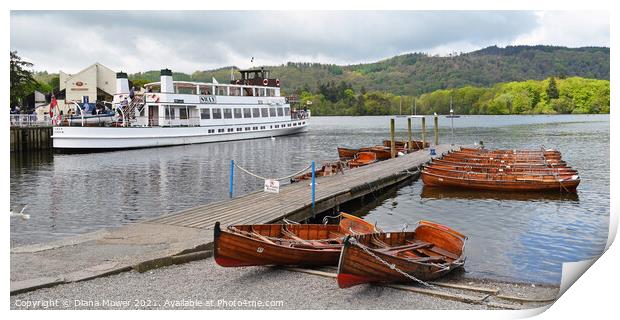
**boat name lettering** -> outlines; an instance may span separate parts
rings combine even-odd
[[[216,99],[215,96],[200,96],[200,101],[201,103],[214,104],[216,103]]]
[[[184,103],[184,99],[174,99],[174,103]]]

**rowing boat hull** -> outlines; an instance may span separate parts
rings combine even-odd
[[[422,180],[425,186],[436,187],[449,187],[488,190],[517,191],[562,191],[575,192],[580,180],[578,179],[562,181],[550,181],[518,180],[493,180],[477,179],[462,177],[453,177],[445,175],[441,175],[423,170],[421,174]]]
[[[355,149],[339,147],[337,148],[340,160],[346,160],[353,159],[355,156],[359,151],[359,149]]]
[[[269,265],[314,266],[324,266],[337,265],[338,260],[340,253],[340,246],[332,249],[313,249],[286,247],[281,245],[269,243],[240,234],[221,230],[219,223],[216,223],[214,230],[214,258],[217,264],[224,267],[260,266]],[[305,225],[308,226],[318,226],[316,225]]]
[[[425,281],[433,280],[444,276],[456,268],[463,266],[465,259],[463,252],[466,237],[457,232],[452,233],[452,229],[432,223],[421,225],[413,232],[398,232],[369,235],[362,235],[349,237],[345,241],[339,261],[337,280],[340,288],[346,288],[365,283],[412,282],[413,280],[407,277],[388,265],[392,265],[396,268],[420,280]],[[382,241],[394,247],[410,241],[421,240],[440,248],[445,253],[450,255],[450,259],[445,263],[438,263],[418,262],[395,255],[390,254],[385,250],[379,250],[367,245],[374,235]],[[385,261],[387,265],[371,255],[373,254]],[[355,242],[362,245],[352,244],[350,238],[355,238]],[[363,245],[367,250],[362,249]]]

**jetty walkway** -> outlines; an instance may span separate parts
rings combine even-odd
[[[135,269],[140,272],[159,267],[207,258],[212,255],[213,237],[213,227],[216,221],[220,221],[222,225],[272,223],[286,218],[297,222],[311,217],[313,212],[318,213],[335,208],[344,203],[399,183],[419,173],[418,168],[432,158],[427,149],[352,170],[339,175],[317,178],[314,212],[311,205],[310,181],[283,186],[277,194],[258,191],[234,198],[189,209],[117,228],[94,232],[49,243],[16,247],[11,249],[10,258],[11,295],[64,283],[82,281]],[[440,145],[435,148],[438,156],[456,147],[448,145]]]

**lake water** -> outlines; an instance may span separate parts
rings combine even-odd
[[[559,283],[562,262],[582,260],[600,255],[607,239],[610,207],[609,188],[609,115],[565,115],[559,116],[465,116],[454,120],[454,138],[450,129],[450,119],[440,118],[440,143],[471,144],[482,140],[488,148],[555,148],[561,151],[564,159],[579,172],[582,180],[576,196],[452,191],[446,191],[424,188],[421,181],[416,181],[380,196],[375,205],[358,213],[385,229],[400,229],[405,224],[413,227],[418,220],[427,219],[448,225],[468,235],[466,271],[465,276],[508,280]],[[42,153],[11,155],[10,190],[11,209],[18,211],[28,203],[25,212],[31,214],[31,220],[11,219],[11,246],[48,241],[109,227],[113,227],[223,199],[228,196],[229,161],[233,159],[242,166],[263,176],[283,176],[303,168],[313,159],[319,162],[337,159],[336,146],[356,146],[377,144],[389,136],[389,117],[314,117],[308,134],[267,139],[87,154],[64,154]],[[239,195],[262,188],[262,182],[238,172],[235,177],[235,194]],[[406,119],[396,118],[397,136],[404,139],[406,135]],[[414,119],[415,138],[420,138],[420,124]],[[432,136],[432,117],[427,119],[429,141]]]

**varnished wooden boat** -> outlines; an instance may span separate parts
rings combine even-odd
[[[530,153],[503,153],[481,152],[457,151],[449,153],[454,157],[461,157],[466,158],[470,157],[499,159],[532,160],[561,160],[561,154],[552,154]]]
[[[347,164],[351,168],[355,168],[367,165],[373,163],[377,162],[377,157],[376,153],[372,152],[358,152],[355,158],[351,160],[349,160]]]
[[[430,146],[429,142],[423,143],[423,141],[419,140],[412,140],[412,149],[415,150],[423,149],[424,145],[424,148],[428,148]],[[399,140],[395,140],[396,149],[397,148],[401,148],[406,150],[407,148],[408,141]],[[391,147],[391,140],[383,140],[383,146],[387,147]]]
[[[427,221],[420,221],[413,232],[404,232],[380,233],[352,236],[346,238],[339,261],[337,280],[340,288],[346,288],[365,283],[400,282],[415,282],[410,278],[395,270],[397,269],[417,279],[424,281],[434,280],[443,276],[451,271],[464,265],[466,259],[463,250],[467,237],[452,229],[442,225]]]
[[[575,172],[559,172],[541,171],[527,171],[507,172],[500,168],[494,172],[489,171],[487,172],[480,172],[472,170],[456,170],[452,168],[446,168],[438,166],[428,165],[423,168],[428,172],[444,175],[458,176],[459,177],[466,175],[474,178],[481,177],[492,179],[501,179],[505,176],[530,177],[538,179],[539,178],[544,180],[563,179],[570,179],[578,174]],[[489,170],[493,170],[491,167]]]
[[[450,153],[443,156],[442,159],[454,162],[476,163],[494,165],[492,164],[515,165],[531,165],[538,164],[552,166],[566,166],[566,162],[563,160],[554,159],[532,158],[516,158],[518,159],[510,158],[483,157],[472,155],[462,155],[460,156]]]
[[[379,162],[380,161],[386,160],[391,158],[391,149],[383,146],[375,146],[371,147],[364,147],[359,149],[359,152],[372,152],[376,154],[376,158]]]
[[[457,171],[484,173],[499,174],[497,173],[512,174],[549,174],[566,175],[571,176],[579,173],[577,171],[569,167],[552,168],[546,167],[511,167],[501,166],[497,167],[491,166],[480,166],[458,165],[441,164],[433,161],[427,168]]]
[[[432,164],[465,166],[485,168],[532,168],[536,169],[547,168],[558,170],[569,169],[571,168],[564,165],[554,165],[554,163],[542,162],[525,162],[499,161],[472,161],[466,162],[466,160],[450,160],[445,158],[438,159],[440,158],[434,159],[433,160]]]
[[[455,171],[426,168],[421,173],[424,186],[449,187],[468,188],[473,189],[515,191],[548,191],[575,192],[580,180],[578,175],[567,176],[550,174],[496,174]]]
[[[459,151],[468,152],[479,152],[483,153],[506,154],[530,154],[553,155],[562,155],[558,150],[550,149],[530,150],[516,149],[512,150],[506,149],[495,149],[473,148],[461,147]]]
[[[355,156],[359,151],[359,149],[346,148],[342,147],[339,147],[337,148],[340,160],[344,161],[349,160],[354,158]]]
[[[334,163],[326,163],[322,165],[320,169],[315,170],[315,177],[321,177],[334,175],[338,173],[344,173],[345,164],[341,162]],[[309,180],[312,176],[312,172],[307,172],[307,173],[291,178],[291,183],[295,183],[304,180]]]
[[[345,236],[370,232],[377,232],[373,225],[362,219],[343,213],[339,225],[321,224],[288,224],[236,225],[222,229],[217,221],[214,228],[214,258],[217,264],[224,267],[232,267],[270,265],[321,266],[337,264],[343,242]]]

